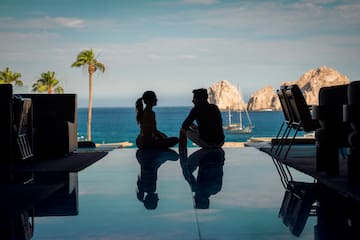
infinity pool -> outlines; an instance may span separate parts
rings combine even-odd
[[[309,218],[300,238],[293,236],[278,216],[279,210],[285,191],[270,156],[252,147],[244,148],[225,148],[221,150],[201,150],[197,148],[189,148],[187,152],[178,152],[177,148],[164,152],[140,152],[135,149],[119,149],[111,151],[104,158],[77,174],[70,174],[69,190],[75,192],[74,200],[64,201],[65,207],[58,203],[53,210],[43,209],[43,217],[35,217],[34,239],[200,239],[314,239],[315,216]],[[297,179],[312,181],[312,179],[294,172]]]

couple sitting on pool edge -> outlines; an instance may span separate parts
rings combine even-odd
[[[136,140],[137,147],[141,149],[148,149],[169,148],[174,146],[179,143],[179,147],[187,147],[187,137],[194,143],[203,148],[216,148],[221,147],[224,143],[224,136],[221,113],[217,106],[208,102],[208,95],[206,89],[201,88],[193,90],[193,101],[194,106],[182,124],[180,131],[179,137],[169,137],[157,129],[155,113],[152,109],[157,103],[157,99],[156,94],[152,91],[147,91],[143,93],[142,97],[136,101],[136,112],[137,110],[136,120],[140,127],[140,132]]]

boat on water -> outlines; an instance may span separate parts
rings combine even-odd
[[[250,118],[248,111],[245,108],[245,112],[244,110],[247,120],[247,124],[249,125],[244,125],[243,123],[243,119],[242,112],[239,108],[239,122],[237,123],[232,123],[232,118],[231,109],[229,109],[228,112],[228,125],[227,125],[223,127],[225,131],[229,133],[244,134],[250,134],[252,131],[254,127]]]

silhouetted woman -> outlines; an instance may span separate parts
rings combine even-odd
[[[144,95],[136,101],[136,109],[137,113],[136,118],[137,122],[140,126],[140,132],[136,140],[136,144],[139,148],[143,149],[162,148],[167,148],[175,146],[179,141],[177,137],[168,137],[157,129],[155,113],[152,109],[157,103],[157,97],[153,91],[147,91],[142,94]],[[145,109],[143,103],[145,103]]]

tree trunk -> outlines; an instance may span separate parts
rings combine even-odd
[[[91,141],[91,132],[92,114],[92,76],[95,69],[95,67],[91,64],[90,64],[88,69],[89,75],[89,95],[88,110],[88,114],[87,131],[87,140],[90,141]]]

